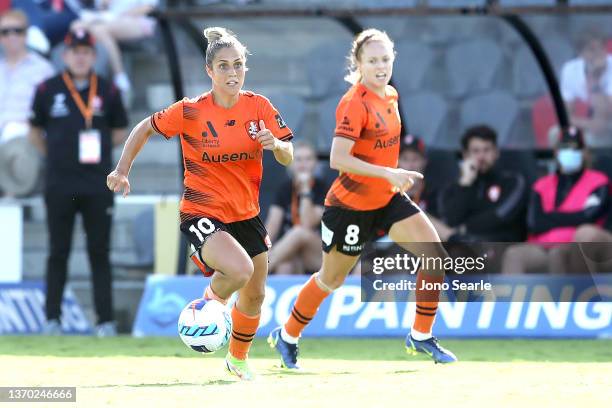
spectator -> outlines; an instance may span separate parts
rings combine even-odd
[[[578,57],[565,63],[562,69],[561,78],[561,89],[563,98],[568,106],[572,123],[586,132],[587,144],[592,147],[612,146],[612,56],[606,54],[606,37],[597,30],[591,30],[582,34],[578,46],[580,53]]]
[[[321,248],[319,231],[327,187],[324,181],[314,175],[317,163],[316,152],[311,145],[297,142],[294,146],[294,159],[289,168],[291,179],[279,185],[274,203],[270,207],[266,222],[266,227],[274,244],[269,252],[269,270],[279,274],[293,274],[317,271],[321,264]]]
[[[45,193],[50,252],[47,263],[46,282],[47,296],[45,333],[60,334],[60,307],[67,274],[67,261],[69,256],[74,222],[77,213],[81,214],[87,238],[87,248],[93,278],[94,302],[98,318],[96,331],[99,336],[115,335],[116,331],[113,317],[109,255],[110,238],[113,204],[113,195],[106,187],[106,176],[111,170],[111,147],[125,141],[127,120],[119,91],[92,70],[96,57],[93,37],[85,31],[75,31],[68,34],[65,41],[67,45],[63,58],[67,68],[65,72],[49,79],[39,86],[33,104],[30,136],[33,142],[47,158]]]
[[[133,40],[150,37],[154,34],[155,19],[147,15],[158,5],[158,0],[100,0],[100,9],[92,12],[83,12],[78,20],[73,23],[72,27],[88,29],[108,52],[111,66],[114,76],[114,83],[122,92],[127,92],[132,88],[129,78],[125,72],[118,43],[122,41]]]
[[[469,128],[461,138],[463,160],[460,166],[460,178],[443,190],[440,202],[440,213],[443,220],[456,231],[448,240],[455,241],[484,241],[495,242],[522,241],[525,230],[521,221],[524,217],[526,185],[523,175],[508,170],[500,169],[497,164],[499,153],[497,146],[497,136],[494,130],[484,125]]]
[[[577,128],[571,127],[562,132],[555,150],[557,168],[555,172],[539,179],[533,185],[528,211],[529,244],[516,245],[507,249],[504,257],[502,271],[507,274],[518,274],[530,271],[543,271],[548,269],[553,273],[564,273],[567,269],[568,246],[560,246],[559,243],[568,243],[576,240],[593,239],[592,227],[585,227],[591,224],[603,225],[609,204],[609,179],[605,174],[588,168],[588,161],[589,152],[586,148],[582,132]],[[602,237],[607,233],[601,230]],[[579,237],[576,231],[581,231]]]
[[[82,12],[81,1],[77,0],[12,0],[12,7],[23,11],[29,18],[33,26],[38,27],[47,38],[51,47],[62,41],[69,29],[71,23],[78,18],[79,13]]]
[[[416,179],[414,186],[408,193],[410,197],[422,210],[426,212],[442,241],[446,241],[455,231],[444,223],[438,217],[438,195],[436,191],[430,188],[425,179]],[[412,135],[407,135],[402,140],[400,148],[399,162],[398,167],[407,170],[416,171],[424,175],[428,162],[424,143],[419,137]]]
[[[36,53],[28,51],[26,47],[25,33],[29,25],[27,16],[23,12],[16,10],[11,10],[0,16],[0,45],[4,53],[4,57],[0,58],[0,143],[17,136],[28,136],[28,115],[37,85],[52,75],[54,71],[50,63]]]

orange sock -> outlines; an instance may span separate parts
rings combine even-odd
[[[429,284],[434,283],[442,283],[444,280],[444,276],[432,276],[420,270],[417,275],[416,306],[416,312],[413,329],[424,334],[431,333],[437,310],[440,290],[436,289],[419,289],[422,287],[423,281]]]
[[[250,347],[259,325],[260,315],[254,316],[248,316],[237,309],[236,305],[234,305],[231,312],[232,322],[232,334],[229,345],[229,353],[234,357],[241,360],[245,360],[247,358]]]
[[[291,312],[289,318],[284,327],[287,334],[293,337],[299,337],[304,328],[312,319],[316,313],[320,305],[330,292],[321,289],[315,280],[317,274],[313,274],[300,291]]]

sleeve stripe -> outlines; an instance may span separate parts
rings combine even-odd
[[[349,135],[340,133],[336,133],[335,136],[336,137],[341,137],[349,139],[354,141],[358,140],[358,137],[356,137]]]
[[[171,139],[166,134],[161,131],[160,131],[155,122],[154,115],[151,115],[150,120],[150,122],[152,126],[155,131],[163,136],[167,139]]]
[[[292,133],[289,134],[284,136],[280,138],[279,139],[279,140],[284,141],[288,141],[292,140],[294,136],[293,135]]]

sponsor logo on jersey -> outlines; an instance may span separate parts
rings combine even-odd
[[[352,133],[355,131],[354,130],[351,125],[350,120],[347,116],[344,116],[342,121],[338,126],[338,130],[344,132]]]
[[[397,135],[392,137],[385,140],[377,139],[375,143],[374,149],[379,149],[388,148],[393,146],[399,143],[399,135]]]
[[[280,129],[286,128],[287,126],[283,119],[280,115],[281,114],[276,114],[275,117],[277,123]]]
[[[238,152],[234,153],[214,154],[209,154],[208,152],[204,152],[202,157],[202,161],[206,163],[216,163],[235,162],[249,160],[256,160],[261,159],[262,153],[259,151],[255,151],[253,152]]]

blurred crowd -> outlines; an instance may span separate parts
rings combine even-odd
[[[545,144],[554,148],[554,157],[548,171],[533,183],[515,168],[506,168],[499,160],[500,153],[496,132],[488,126],[476,124],[459,137],[458,177],[443,182],[418,181],[408,194],[429,216],[442,240],[450,242],[513,242],[500,260],[501,272],[510,274],[550,270],[554,273],[569,273],[581,271],[612,270],[605,265],[609,252],[605,246],[586,248],[562,243],[612,242],[609,175],[594,169],[591,150],[612,145],[612,57],[609,53],[609,39],[596,30],[588,30],[581,35],[577,47],[577,56],[563,65],[560,77],[560,86],[573,126],[567,128],[547,127]],[[90,108],[105,112],[110,143],[95,142],[95,136],[79,135],[82,161],[95,160],[105,163],[111,159],[110,148],[123,142],[127,122],[124,105],[128,104],[132,86],[121,55],[121,43],[153,37],[156,20],[148,15],[158,4],[158,0],[5,0],[0,3],[0,196],[25,196],[36,190],[42,165],[36,161],[37,157],[51,156],[61,146],[52,144],[49,118],[42,114],[41,104],[47,103],[57,117],[61,117],[68,93],[51,95],[48,82],[76,69],[74,41],[93,49],[90,70],[109,71],[108,89],[89,102],[102,105]],[[286,182],[280,185],[267,214],[266,226],[275,245],[270,253],[270,271],[279,274],[299,274],[317,271],[321,261],[319,227],[329,180],[321,170],[327,163],[318,163],[316,147],[299,141],[295,146],[295,157]],[[430,159],[423,139],[414,134],[402,137],[399,167],[424,173],[441,164]],[[48,159],[43,191],[48,192],[55,177],[63,177],[61,171],[74,172],[77,167],[58,169]],[[77,91],[91,88],[91,83],[74,81]],[[47,196],[48,214],[59,205]],[[69,252],[69,247],[56,250],[61,254],[60,265]],[[92,228],[106,231],[110,226],[93,224]],[[109,66],[99,70],[100,61],[106,61]],[[585,269],[584,257],[594,262]],[[88,211],[81,206],[74,211]]]

